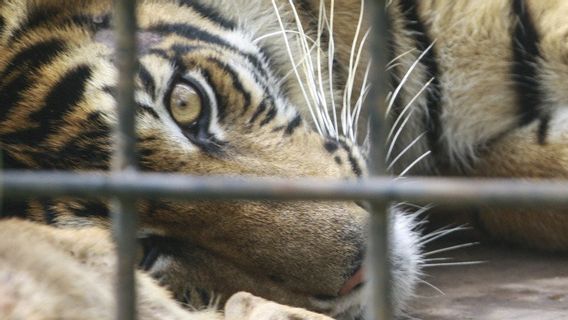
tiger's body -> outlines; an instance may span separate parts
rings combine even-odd
[[[335,5],[333,35],[318,37],[320,1],[296,2],[302,31],[287,1],[258,1],[230,1],[148,0],[138,3],[140,68],[137,77],[137,127],[140,170],[205,175],[233,175],[356,179],[367,174],[363,156],[354,142],[356,134],[340,136],[332,120],[311,119],[308,103],[324,109],[341,108],[343,88],[353,90],[344,101],[365,93],[364,67],[352,68],[353,37],[363,37],[355,30],[360,8],[359,0]],[[389,5],[393,35],[395,89],[389,114],[393,127],[389,160],[393,172],[420,175],[446,174],[482,177],[565,177],[568,167],[565,138],[566,97],[562,85],[566,66],[566,25],[560,18],[568,6],[560,1],[487,0],[483,1],[393,1]],[[147,256],[157,256],[143,265],[147,272],[172,291],[177,299],[197,306],[208,302],[210,292],[226,298],[241,289],[286,304],[306,308],[340,318],[359,317],[365,304],[361,288],[347,285],[358,277],[364,249],[367,212],[353,203],[179,202],[152,200],[138,203],[141,225],[139,236]],[[112,157],[111,130],[115,122],[115,96],[114,35],[111,28],[111,1],[11,0],[0,3],[0,143],[5,169],[95,171],[107,171]],[[548,249],[566,249],[568,222],[556,212],[500,213],[480,211],[475,220],[494,235]],[[8,201],[2,213],[62,228],[109,229],[108,209],[105,202],[73,199],[31,200],[22,202]],[[419,279],[421,239],[414,230],[414,219],[393,208],[391,233],[396,311],[403,309]],[[307,66],[308,75],[301,73],[309,55],[313,61],[331,61],[332,68]],[[299,44],[294,32],[306,33],[318,46]],[[24,226],[0,222],[0,227],[16,231]],[[10,290],[10,282],[0,282],[0,295]],[[282,29],[289,30],[288,41],[283,41]],[[65,306],[65,301],[55,299],[52,304]],[[363,54],[359,65],[365,65],[367,57]],[[291,71],[299,71],[300,83]]]
[[[568,25],[563,18],[568,11],[568,5],[562,1],[499,0],[495,1],[394,1],[391,8],[396,56],[412,51],[398,59],[394,72],[400,80],[422,53],[426,51],[416,68],[402,86],[402,92],[395,101],[392,109],[395,119],[401,114],[402,119],[413,113],[401,133],[392,153],[396,155],[420,135],[424,135],[396,165],[399,172],[419,156],[430,150],[431,154],[418,164],[411,173],[415,175],[446,175],[480,177],[502,177],[562,179],[568,177],[567,128],[568,96],[565,91],[568,78]],[[469,214],[467,218],[472,225],[494,237],[541,249],[565,251],[568,247],[568,219],[561,209],[533,209],[501,210],[482,209]],[[409,109],[402,111],[425,83],[433,79],[425,92],[420,94]],[[403,121],[399,121],[393,132],[397,131]]]

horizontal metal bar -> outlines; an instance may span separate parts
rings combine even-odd
[[[244,199],[259,200],[363,200],[386,201],[408,201],[419,204],[428,204],[432,203],[455,206],[486,205],[490,206],[531,207],[540,207],[544,205],[568,207],[568,181],[530,181],[513,179],[490,180],[446,178],[421,178],[393,179],[389,177],[381,177],[352,181],[326,180],[312,178],[295,180],[271,178],[200,177],[166,174],[140,173],[116,174],[109,176],[97,173],[33,172],[5,171],[0,177],[2,189],[6,197],[54,196],[105,197],[121,196],[133,198],[163,198],[187,200],[203,200],[207,199],[226,200]]]

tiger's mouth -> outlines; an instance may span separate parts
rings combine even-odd
[[[336,319],[363,319],[365,316],[364,296],[366,295],[366,284],[362,282],[356,285],[348,294],[336,297],[314,297],[309,299],[314,308]]]
[[[271,275],[264,277],[257,274],[253,274],[254,285],[250,286],[245,282],[236,287],[229,288],[228,283],[217,279],[212,280],[202,276],[203,272],[200,262],[206,259],[203,255],[214,256],[208,252],[194,254],[187,250],[183,251],[187,256],[176,256],[174,252],[179,252],[175,247],[182,245],[181,241],[157,236],[147,236],[138,240],[143,250],[138,265],[140,269],[150,274],[161,284],[170,289],[176,298],[186,304],[196,308],[207,306],[214,300],[220,298],[219,302],[223,303],[234,293],[241,291],[253,291],[252,293],[277,302],[304,308],[331,316],[338,319],[351,319],[360,318],[363,314],[363,298],[365,289],[364,274],[359,261],[353,268],[352,276],[347,279],[343,287],[338,291],[337,295],[321,295],[305,292],[297,292],[292,289],[287,289],[281,285],[281,279]],[[191,301],[185,301],[191,291],[198,291],[200,299]],[[176,272],[173,278],[168,276],[174,270],[179,270],[180,266],[189,266],[181,274]],[[237,272],[244,272],[238,276],[244,277],[245,271],[240,270],[236,266]],[[255,291],[251,289],[264,288],[259,291]],[[220,293],[220,288],[227,290]],[[184,261],[176,264],[180,259]],[[187,260],[193,260],[191,264]],[[211,271],[209,266],[207,272]],[[169,278],[165,279],[164,275]]]

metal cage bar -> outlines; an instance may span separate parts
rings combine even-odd
[[[90,198],[121,196],[134,198],[192,200],[325,200],[338,201],[355,200],[359,201],[370,200],[382,202],[406,201],[424,205],[431,204],[453,207],[509,207],[538,208],[546,206],[568,208],[568,181],[560,181],[509,179],[424,178],[412,178],[396,180],[388,177],[378,177],[357,181],[341,181],[303,178],[292,180],[272,178],[249,178],[243,179],[211,176],[203,177],[150,173],[105,176],[98,173],[43,172],[5,171],[0,186],[6,198],[26,198],[31,196],[50,197],[68,196]]]
[[[117,86],[117,126],[115,132],[115,152],[112,165],[113,175],[120,177],[131,174],[135,174],[136,164],[135,100],[134,96],[135,86],[134,77],[137,66],[136,25],[136,0],[114,0],[114,25],[116,36],[116,48],[117,64],[119,75]],[[116,281],[116,300],[117,304],[116,315],[116,320],[136,320],[136,306],[135,273],[137,216],[136,209],[136,199],[126,194],[121,194],[114,198],[112,204],[114,237],[116,241],[118,258]]]
[[[369,161],[369,168],[372,176],[386,176],[387,172],[385,160],[387,127],[385,116],[387,108],[388,78],[385,74],[389,58],[387,49],[390,42],[389,37],[385,0],[366,1],[370,9],[374,36],[371,45],[371,55],[374,67],[374,72],[371,78],[373,89],[365,102],[366,108],[370,113],[370,129],[371,147]],[[371,211],[369,243],[369,250],[371,298],[372,304],[369,308],[371,319],[392,319],[393,313],[391,294],[391,266],[389,256],[390,249],[389,236],[389,202],[385,198],[378,197],[369,199]]]

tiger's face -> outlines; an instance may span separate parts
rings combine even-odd
[[[311,129],[287,94],[278,84],[279,79],[270,67],[271,59],[242,32],[229,30],[217,33],[186,23],[197,19],[194,11],[184,8],[191,17],[180,17],[178,22],[171,14],[159,24],[150,24],[140,33],[141,43],[151,40],[140,59],[138,101],[148,112],[139,117],[141,165],[144,170],[206,175],[274,176],[292,178],[314,176],[333,179],[352,179],[365,174],[365,164],[357,148],[346,141],[323,137]],[[182,251],[191,252],[173,260],[184,259],[191,266],[187,277],[203,289],[228,297],[232,290],[248,290],[283,302],[315,309],[312,300],[332,301],[339,298],[342,289],[361,267],[364,248],[367,213],[354,203],[288,202],[207,202],[187,203],[162,202],[141,219],[149,234],[176,239]],[[162,274],[163,257],[152,271]],[[166,257],[165,264],[177,265]],[[162,280],[175,287],[176,281]],[[196,258],[196,251],[205,257]],[[201,265],[194,261],[207,261]]]
[[[345,139],[325,137],[315,132],[303,115],[297,84],[287,80],[281,69],[290,63],[270,48],[259,45],[244,24],[221,16],[222,6],[208,7],[192,1],[146,1],[139,4],[139,70],[136,76],[137,127],[140,170],[197,175],[312,177],[335,179],[356,179],[366,174],[365,163],[357,147]],[[141,238],[155,259],[143,266],[189,304],[208,303],[207,291],[226,298],[234,292],[244,290],[281,302],[335,315],[361,307],[362,264],[368,213],[352,202],[294,202],[206,201],[184,202],[149,200],[140,202]],[[31,1],[26,5],[14,6],[20,14],[48,13],[25,37],[15,37],[9,46],[4,41],[1,48],[0,69],[7,73],[1,79],[3,88],[15,78],[34,75],[32,85],[16,89],[21,97],[5,115],[12,123],[0,129],[2,147],[8,158],[7,165],[19,169],[107,170],[112,152],[110,132],[116,121],[114,92],[116,83],[114,36],[110,21],[110,4],[106,1],[84,1],[79,5],[60,7],[66,1]],[[108,224],[105,207],[80,200],[53,200],[46,206],[51,213],[49,223],[63,225]],[[45,221],[43,203],[30,202],[28,208],[30,217]],[[14,25],[4,29],[4,35],[13,35],[22,26]],[[41,129],[39,141],[24,133]],[[8,15],[10,8],[0,6],[0,13]],[[202,301],[192,301],[196,293]]]

